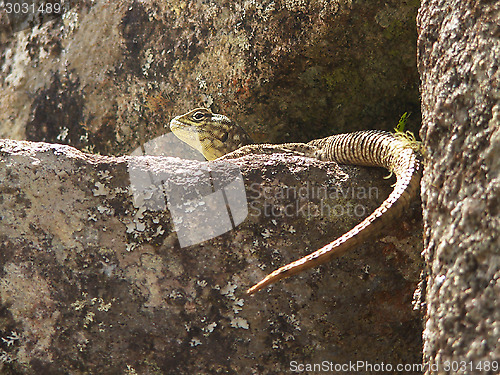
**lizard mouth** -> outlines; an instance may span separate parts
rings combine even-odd
[[[185,124],[178,120],[179,116],[174,118],[173,118],[170,123],[170,129],[173,131],[179,129],[185,128],[190,126]]]
[[[203,149],[202,145],[200,141],[200,135],[199,130],[196,125],[187,124],[183,122],[178,120],[178,117],[176,117],[170,121],[170,129],[175,136],[179,139],[200,152],[203,153]]]
[[[195,136],[198,132],[196,126],[184,123],[184,122],[178,120],[177,116],[176,118],[172,119],[170,123],[170,129],[175,135],[179,137],[182,136],[191,138],[195,138]]]

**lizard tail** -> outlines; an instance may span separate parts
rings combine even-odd
[[[342,255],[347,251],[380,233],[383,228],[401,214],[404,209],[417,193],[421,175],[421,165],[419,156],[405,140],[390,133],[378,131],[364,131],[348,134],[341,134],[310,142],[311,145],[316,146],[323,150],[323,159],[331,160],[344,164],[349,164],[384,167],[395,173],[397,180],[393,190],[387,199],[370,215],[348,232],[320,249],[298,260],[284,266],[271,273],[255,285],[247,290],[247,294],[251,295],[270,284],[326,262]]]

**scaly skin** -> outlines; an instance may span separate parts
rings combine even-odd
[[[247,154],[281,152],[289,152],[345,164],[379,167],[383,167],[394,173],[397,179],[393,190],[387,199],[370,215],[348,232],[320,249],[298,260],[277,269],[248,290],[247,294],[252,294],[270,284],[326,262],[342,255],[347,251],[367,240],[378,236],[382,229],[400,217],[404,209],[418,192],[421,173],[420,157],[413,143],[406,138],[397,134],[374,130],[335,135],[305,143],[291,143],[278,145],[266,144],[255,144],[244,130],[224,116],[215,114],[206,109],[199,108],[171,120],[170,128],[177,137],[202,153],[207,160],[236,158]]]

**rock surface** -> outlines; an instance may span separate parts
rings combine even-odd
[[[259,142],[303,141],[340,132],[374,128],[391,130],[403,112],[412,112],[409,125],[415,132],[420,121],[415,20],[419,1],[282,0],[192,1],[78,1],[58,19],[11,34],[0,11],[0,138],[47,142],[51,144],[1,141],[0,172],[0,369],[5,374],[65,373],[158,374],[234,373],[279,374],[292,371],[291,364],[331,363],[341,365],[358,360],[368,364],[421,362],[421,322],[411,303],[420,270],[421,225],[418,204],[379,241],[370,243],[334,262],[281,283],[250,298],[241,293],[271,270],[314,250],[347,231],[378,205],[389,192],[389,183],[380,177],[386,172],[347,168],[349,179],[334,166],[290,156],[238,160],[249,198],[248,218],[234,230],[197,245],[181,247],[182,236],[173,229],[180,224],[170,207],[151,206],[158,191],[134,196],[131,164],[137,175],[171,177],[180,189],[206,185],[200,164],[156,157],[103,157],[129,154],[166,132],[170,118],[198,106],[207,106],[236,120]],[[212,223],[224,222],[222,217],[213,215]],[[93,156],[58,144],[71,145]],[[321,197],[326,187],[333,196]]]
[[[390,188],[382,170],[347,168],[343,172],[334,164],[288,155],[246,157],[235,161],[245,180],[249,208],[247,219],[235,229],[203,243],[181,248],[174,228],[176,224],[170,209],[147,208],[147,199],[134,199],[131,172],[145,171],[152,175],[162,174],[162,179],[177,178],[180,186],[202,186],[205,163],[162,157],[107,157],[84,154],[69,146],[3,140],[0,144],[0,252],[1,272],[0,355],[3,374],[178,373],[282,374],[306,364],[342,365],[360,360],[370,364],[418,363],[420,358],[420,317],[411,304],[421,268],[419,250],[420,240],[418,204],[378,242],[370,243],[335,261],[285,281],[249,297],[242,292],[277,267],[319,248],[356,224],[388,195]]]
[[[413,130],[417,131],[420,125],[419,82],[415,54],[416,36],[415,19],[419,1],[407,1],[294,0],[182,1],[121,1],[80,1],[60,18],[34,28],[3,36],[0,45],[0,138],[22,139],[67,144],[92,153],[123,155],[166,131],[171,118],[199,106],[210,106],[215,112],[224,113],[244,126],[258,142],[306,141],[336,133],[374,128],[392,130],[403,112],[412,112]]]
[[[494,374],[500,367],[500,167],[500,49],[499,2],[477,2],[472,6],[461,1],[430,1],[424,3],[420,11],[419,64],[422,79],[423,127],[421,132],[427,151],[427,165],[422,183],[425,229],[425,256],[429,269],[427,293],[427,320],[424,335],[425,344],[424,348],[425,360],[433,368],[426,373]]]

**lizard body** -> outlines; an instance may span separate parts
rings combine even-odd
[[[420,157],[413,144],[408,139],[388,132],[373,130],[335,135],[305,143],[290,143],[278,145],[266,144],[255,144],[243,129],[224,116],[215,114],[206,109],[200,108],[174,118],[170,124],[171,130],[178,138],[201,152],[208,160],[236,158],[247,154],[281,152],[299,153],[303,155],[345,164],[365,166],[383,167],[395,174],[397,180],[390,195],[374,212],[345,234],[316,251],[300,259],[275,270],[246,292],[252,294],[270,284],[326,262],[335,257],[339,257],[349,250],[370,238],[377,236],[384,227],[398,218],[404,209],[417,194],[421,173]]]

